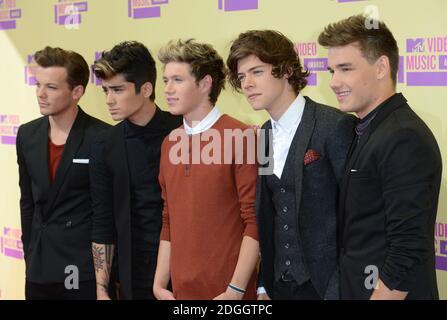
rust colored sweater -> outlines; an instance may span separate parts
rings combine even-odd
[[[189,164],[173,164],[169,157],[170,149],[174,147],[178,150],[178,141],[169,141],[169,135],[162,143],[159,179],[164,202],[163,215],[163,222],[160,239],[171,242],[171,259],[170,263],[173,292],[176,299],[211,299],[224,292],[231,280],[235,269],[243,237],[248,236],[258,240],[254,203],[257,172],[257,163],[247,164],[247,157],[238,165],[235,160],[234,138],[224,142],[224,129],[248,129],[246,125],[226,115],[222,116],[208,131],[192,136],[197,139],[200,135],[208,134],[213,129],[220,133],[221,139],[220,149],[221,153],[220,158],[223,162],[225,145],[232,151],[231,164],[205,164],[201,161],[197,164],[192,163],[193,152],[188,151],[194,146],[191,136],[187,136],[183,126],[177,129],[175,134],[180,134],[186,143],[186,159]],[[247,287],[244,299],[256,299],[255,286],[256,274],[255,271]],[[200,151],[206,152],[209,141],[200,142]],[[245,156],[247,151],[243,148]]]

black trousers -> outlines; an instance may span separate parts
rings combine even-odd
[[[157,252],[147,251],[143,248],[135,248],[133,253],[132,262],[132,300],[155,300],[153,293],[153,285],[156,267],[157,256]]]
[[[156,257],[147,258],[143,253],[138,257],[140,258],[134,260],[132,272],[132,300],[155,300],[153,293],[153,284],[156,262]],[[121,291],[121,286],[119,276],[117,263],[113,263],[109,285],[109,295],[112,300],[122,300],[123,295]],[[114,259],[115,262],[118,259]]]
[[[281,279],[273,283],[273,299],[276,300],[323,300],[316,291],[310,280],[306,282],[301,285],[298,285],[295,280],[285,281]]]
[[[40,284],[26,281],[25,288],[25,296],[26,300],[96,300],[96,280],[90,280],[88,281],[83,281],[79,282],[79,289],[66,289],[64,283],[60,283]]]

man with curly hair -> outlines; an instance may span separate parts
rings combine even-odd
[[[242,92],[254,110],[266,110],[271,118],[262,126],[261,137],[265,142],[266,150],[274,150],[268,164],[273,170],[257,177],[256,208],[261,256],[261,267],[258,283],[258,299],[337,299],[339,295],[336,249],[336,222],[339,186],[349,148],[353,139],[354,118],[335,109],[318,103],[302,95],[301,91],[307,84],[308,72],[303,70],[292,42],[281,33],[270,30],[256,30],[240,34],[232,44],[227,62],[230,82],[235,89]]]

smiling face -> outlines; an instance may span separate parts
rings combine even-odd
[[[35,73],[36,79],[36,95],[40,109],[40,114],[47,116],[56,116],[63,113],[72,107],[76,107],[77,103],[85,91],[82,86],[78,86],[72,89],[67,81],[67,72],[65,68],[56,66],[44,68],[45,67],[38,66]]]
[[[143,84],[143,85],[139,93],[136,92],[134,83],[126,81],[125,77],[121,74],[118,74],[110,78],[103,80],[102,83],[103,90],[106,96],[106,103],[112,118],[116,121],[120,121],[126,119],[132,120],[138,117],[142,110],[145,102],[152,92],[150,83]],[[145,86],[149,87],[150,91],[145,92]]]
[[[359,48],[356,44],[349,44],[349,45],[337,47],[330,47],[328,53],[328,65],[329,69],[332,74],[332,78],[330,82],[330,86],[336,95],[339,105],[340,110],[344,112],[354,112],[362,119],[378,105],[381,93],[380,84],[381,75],[378,67],[377,62],[372,64],[363,56]]]
[[[254,110],[266,110],[271,114],[288,107],[296,96],[286,77],[277,78],[272,75],[272,65],[262,62],[256,55],[250,55],[238,61],[237,68],[238,79],[243,93]]]

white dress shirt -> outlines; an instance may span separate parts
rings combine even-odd
[[[273,133],[273,152],[274,166],[273,173],[279,178],[281,178],[282,172],[286,161],[290,146],[301,120],[305,104],[305,99],[300,93],[297,97],[277,122],[271,118],[271,121]]]
[[[189,126],[184,118],[183,119],[184,126],[185,130],[188,135],[192,135],[204,132],[213,126],[219,119],[222,115],[215,105],[210,112],[206,115],[206,117],[199,122],[197,121],[193,121],[192,125],[194,126],[192,127]]]

